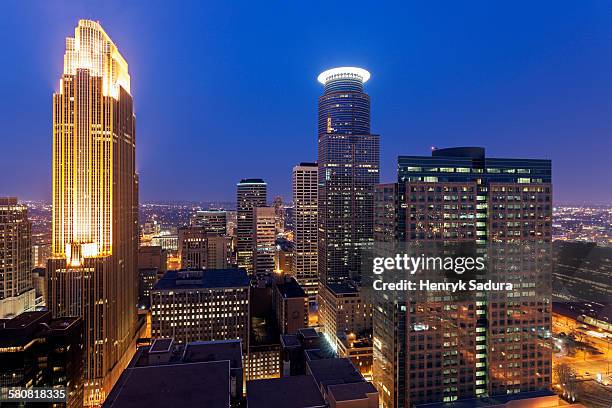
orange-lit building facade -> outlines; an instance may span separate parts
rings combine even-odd
[[[48,263],[48,285],[49,307],[55,317],[80,316],[84,319],[84,363],[85,405],[99,404],[113,385],[114,373],[132,343],[136,326],[138,239],[138,180],[135,170],[135,118],[127,63],[116,46],[98,22],[80,19],[73,37],[67,38],[63,72],[58,92],[53,95],[52,222],[52,256]]]

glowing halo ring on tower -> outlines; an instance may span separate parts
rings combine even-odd
[[[333,80],[340,79],[359,79],[363,83],[367,82],[370,78],[370,73],[366,70],[361,68],[355,67],[340,67],[327,70],[321,73],[317,78],[318,82],[325,85],[327,83]]]

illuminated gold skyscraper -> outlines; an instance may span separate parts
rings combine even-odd
[[[49,306],[55,316],[83,316],[85,329],[84,344],[85,404],[95,404],[103,400],[115,379],[133,339],[136,325],[138,228],[137,223],[138,197],[135,167],[135,120],[127,63],[98,21],[80,20],[73,37],[67,38],[63,72],[58,93],[53,94],[53,180],[52,257],[49,261]]]

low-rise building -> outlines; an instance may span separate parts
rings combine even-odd
[[[308,296],[295,279],[289,276],[283,276],[281,281],[275,284],[273,292],[276,316],[279,328],[281,334],[293,334],[297,333],[298,329],[308,327]]]
[[[146,408],[154,406],[179,407],[187,408],[196,407],[212,407],[227,408],[240,405],[243,400],[242,344],[239,340],[188,343],[184,345],[176,345],[171,338],[156,339],[151,346],[139,348],[103,404],[103,408]]]
[[[248,343],[249,323],[249,279],[244,269],[209,269],[205,270],[170,270],[159,280],[151,291],[152,329],[152,337],[172,337],[179,343],[186,343],[196,341],[204,341],[238,339],[242,340],[245,350]]]

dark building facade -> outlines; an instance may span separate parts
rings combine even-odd
[[[261,179],[243,179],[237,185],[237,226],[236,235],[237,239],[236,246],[238,267],[245,268],[249,274],[253,271],[253,253],[254,247],[253,243],[254,229],[253,227],[254,223],[253,214],[254,208],[261,207],[265,207],[267,203],[267,184]]]
[[[65,403],[49,404],[53,406],[83,407],[83,328],[82,319],[78,317],[69,317],[52,319],[51,312],[45,311],[25,312],[11,319],[0,319],[0,387],[18,387],[22,388],[43,387],[49,388],[53,387],[66,388],[66,398]]]
[[[308,299],[307,295],[303,289],[293,277],[285,276],[281,282],[276,283],[273,293],[277,322],[278,322],[280,334],[295,334],[299,329],[308,327]]]
[[[159,272],[157,268],[142,268],[138,270],[139,275],[138,298],[138,307],[142,309],[150,309],[150,299],[151,291],[157,281],[159,276]]]
[[[374,187],[379,181],[379,136],[370,134],[370,104],[369,97],[364,91],[363,85],[369,78],[369,72],[359,68],[344,67],[329,70],[322,73],[318,79],[325,87],[323,95],[319,99],[318,154],[318,270],[319,278],[323,283],[338,282],[348,279],[359,280],[362,252],[373,244],[373,199]]]
[[[153,407],[155,406],[193,408],[198,407],[213,407],[226,408],[243,406],[243,389],[244,379],[242,345],[240,340],[214,341],[202,341],[176,345],[172,338],[155,339],[150,346],[139,348],[115,385],[102,407],[107,408]]]

